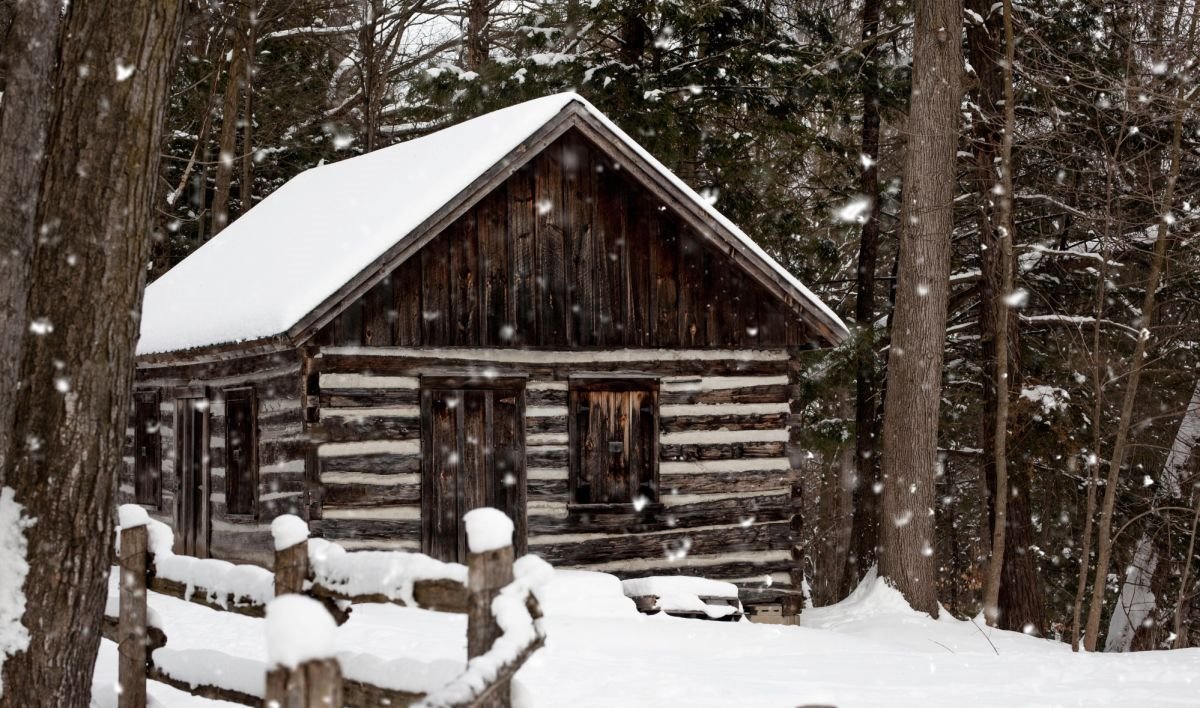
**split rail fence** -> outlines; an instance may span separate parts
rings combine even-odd
[[[147,517],[140,507],[123,507],[119,542],[120,586],[118,611],[107,608],[103,635],[119,645],[119,708],[146,708],[148,680],[158,681],[197,696],[268,708],[299,708],[340,706],[418,706],[422,708],[498,708],[511,706],[511,678],[544,642],[540,610],[532,590],[552,570],[538,558],[527,557],[515,563],[512,544],[468,556],[468,566],[443,563],[419,554],[371,551],[350,552],[322,539],[308,539],[306,522],[292,515],[275,520],[275,572],[251,565],[234,565],[224,561],[174,555],[170,528]],[[148,593],[158,593],[216,610],[263,618],[271,598],[294,592],[318,600],[340,626],[348,620],[354,604],[385,603],[467,615],[467,665],[463,673],[448,684],[426,693],[411,692],[344,677],[336,660],[309,661],[290,669],[268,664],[261,696],[213,681],[197,683],[172,675],[154,663],[153,653],[167,644],[168,638],[147,606]],[[497,612],[500,597],[508,612]]]

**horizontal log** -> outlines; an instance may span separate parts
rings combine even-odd
[[[322,415],[319,424],[309,427],[313,435],[318,436],[324,442],[346,442],[380,440],[416,440],[420,438],[420,416],[365,416],[343,417]]]
[[[781,374],[786,372],[786,362],[769,360],[741,360],[734,358],[713,359],[703,358],[684,358],[672,360],[582,361],[575,363],[558,363],[539,361],[512,362],[488,360],[484,352],[480,352],[479,359],[448,360],[441,358],[425,358],[414,356],[394,356],[364,353],[347,354],[323,352],[320,365],[322,372],[357,372],[377,375],[417,377],[426,372],[444,370],[449,367],[482,377],[496,375],[526,375],[531,379],[546,381],[567,381],[571,375],[584,372],[593,373],[632,372],[665,376],[748,376]]]
[[[525,430],[527,435],[544,434],[567,434],[567,419],[564,414],[563,416],[550,416],[528,417],[526,419]]]
[[[786,442],[772,441],[768,442],[750,442],[699,444],[660,444],[660,461],[722,460],[748,458],[767,458],[783,456],[786,452]]]
[[[147,656],[152,656],[154,651],[165,646],[167,642],[167,637],[162,629],[151,625],[146,625]],[[101,632],[103,637],[119,645],[119,617],[104,615],[102,623]]]
[[[770,414],[724,415],[697,415],[662,417],[660,421],[660,430],[664,433],[682,432],[696,430],[764,430],[786,428],[788,415],[780,412]]]
[[[682,474],[660,475],[659,488],[665,494],[674,489],[680,495],[767,491],[790,485],[797,477],[791,470],[748,470],[739,472]]]
[[[591,512],[585,507],[570,507],[566,515],[530,515],[527,521],[530,536],[570,533],[577,534],[604,532],[611,533],[639,533],[691,528],[702,526],[718,526],[742,523],[749,519],[759,522],[783,521],[791,519],[790,495],[769,495],[769,496],[726,499],[694,503],[668,508],[647,507],[643,512],[635,512],[630,505],[629,511],[621,513]]]
[[[260,466],[277,465],[298,460],[304,460],[309,448],[312,444],[309,440],[301,438],[292,438],[290,439],[260,439],[258,446]]]
[[[792,598],[801,595],[801,591],[790,586],[779,584],[765,585],[760,581],[754,584],[746,583],[737,583],[739,590],[739,599],[744,606],[763,604],[778,604],[785,598]]]
[[[421,499],[421,487],[418,479],[415,483],[407,482],[392,484],[334,483],[324,481],[324,505],[326,509],[342,507],[361,507],[412,503],[419,504]]]
[[[667,387],[660,391],[660,405],[696,404],[763,403],[783,403],[789,400],[787,384],[774,384],[740,388],[705,390],[673,390]]]
[[[559,500],[566,501],[566,496],[568,492],[568,480],[564,479],[556,479],[552,480],[542,479],[529,479],[527,482],[527,493],[529,498],[541,500]]]
[[[387,539],[420,539],[421,529],[421,519],[326,519],[311,521],[312,528],[322,537],[335,541],[342,539],[370,540]]]
[[[648,534],[618,534],[580,539],[573,538],[555,543],[539,543],[537,539],[531,539],[530,551],[553,564],[573,564],[590,562],[662,557],[685,557],[689,554],[716,554],[726,552],[785,550],[791,546],[791,527],[786,521],[745,525],[737,524],[729,526]],[[553,540],[553,535],[539,540]]]
[[[338,456],[321,458],[320,464],[322,472],[349,472],[379,474],[403,474],[420,473],[421,456],[412,454],[378,453],[373,454]]]
[[[451,613],[465,614],[467,610],[469,594],[467,587],[461,583],[447,579],[424,579],[413,582],[413,598],[418,607],[429,610]],[[349,595],[338,590],[320,585],[313,585],[310,592],[315,597],[358,604],[393,604],[401,606],[408,606],[401,598],[391,598],[382,594]]]
[[[782,559],[774,557],[777,552],[763,552],[760,560],[741,558],[723,563],[698,563],[694,565],[687,565],[688,558],[674,563],[666,559],[648,562],[637,560],[629,561],[629,567],[622,569],[620,561],[615,563],[581,564],[573,567],[602,571],[613,574],[622,580],[627,579],[663,575],[680,575],[722,580],[745,578],[749,576],[788,572],[796,563],[790,559]]]
[[[554,446],[550,447],[526,447],[526,465],[528,469],[539,468],[559,468],[566,467],[568,463],[568,452],[565,446]]]
[[[229,603],[224,606],[210,598],[207,589],[193,586],[189,594],[187,585],[176,581],[156,576],[151,576],[148,586],[150,591],[207,607],[215,610],[232,612],[246,616],[260,618],[264,617],[265,606],[248,601],[242,598]]]
[[[228,356],[211,358],[200,362],[189,362],[186,356],[169,354],[153,355],[153,362],[148,357],[140,357],[137,368],[137,380],[164,379],[176,380],[201,379],[216,379],[239,375],[255,375],[288,367],[294,365],[299,371],[300,353],[293,349],[281,351],[247,356],[232,354]]]
[[[322,408],[390,407],[406,405],[419,405],[419,389],[369,388],[328,388],[322,387],[319,400]]]
[[[234,690],[205,684],[194,685],[186,681],[174,678],[151,663],[147,668],[147,679],[165,684],[191,695],[212,700],[223,701],[248,706],[262,706],[262,698]]]

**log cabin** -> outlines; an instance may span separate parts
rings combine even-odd
[[[270,564],[269,521],[280,513],[300,513],[321,534],[352,549],[405,549],[459,562],[466,556],[462,514],[476,506],[493,505],[514,517],[518,552],[534,552],[557,566],[609,571],[623,578],[683,573],[734,581],[747,604],[795,606],[800,579],[793,540],[798,504],[798,379],[802,352],[837,345],[848,333],[836,315],[752,240],[582,97],[562,93],[510,107],[396,146],[308,170],[285,184],[146,289],[126,459],[119,496],[174,526],[180,553]]]

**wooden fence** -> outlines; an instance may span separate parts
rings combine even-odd
[[[170,529],[154,521],[137,525],[136,521],[120,531],[120,593],[117,617],[106,611],[104,635],[119,644],[119,708],[146,708],[146,680],[158,681],[194,695],[252,706],[262,705],[274,708],[329,707],[329,695],[340,695],[343,706],[427,706],[453,708],[496,708],[510,705],[510,681],[518,669],[544,642],[532,580],[514,577],[514,552],[511,545],[481,553],[470,553],[464,578],[412,577],[411,590],[400,597],[384,589],[362,591],[362,583],[331,583],[312,567],[309,545],[313,543],[329,544],[321,539],[307,539],[276,549],[273,594],[300,593],[320,601],[340,625],[347,620],[355,603],[387,603],[468,615],[468,663],[465,672],[447,686],[427,694],[402,691],[344,678],[335,670],[306,667],[322,676],[323,687],[306,698],[294,688],[306,683],[303,675],[290,681],[273,670],[264,680],[264,697],[228,686],[197,684],[174,677],[155,665],[153,654],[169,640],[162,628],[151,625],[147,602],[148,593],[159,593],[217,610],[264,618],[267,599],[253,592],[231,592],[229,586],[213,589],[192,578],[169,577],[156,562],[156,553],[169,556],[170,543],[154,543],[153,533],[170,534]],[[529,621],[517,631],[502,627],[492,606],[500,594],[520,599]],[[269,572],[254,566],[239,566],[174,556],[193,564],[219,563],[227,575],[243,572],[261,577]],[[385,563],[387,554],[343,551],[336,549],[354,562],[370,563],[376,558]],[[463,567],[440,563],[422,556],[415,559],[457,570]],[[308,527],[298,517],[289,517],[290,524]],[[511,631],[506,642],[497,641]],[[302,675],[306,666],[294,669]],[[330,689],[329,682],[341,684]]]

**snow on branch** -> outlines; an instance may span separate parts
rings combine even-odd
[[[1033,324],[1056,324],[1080,326],[1096,323],[1096,318],[1089,316],[1082,316],[1051,314],[1047,315],[1021,315],[1021,321]],[[1100,324],[1104,326],[1113,327],[1123,331],[1136,338],[1142,335],[1141,331],[1131,326],[1105,319],[1101,319]]]

